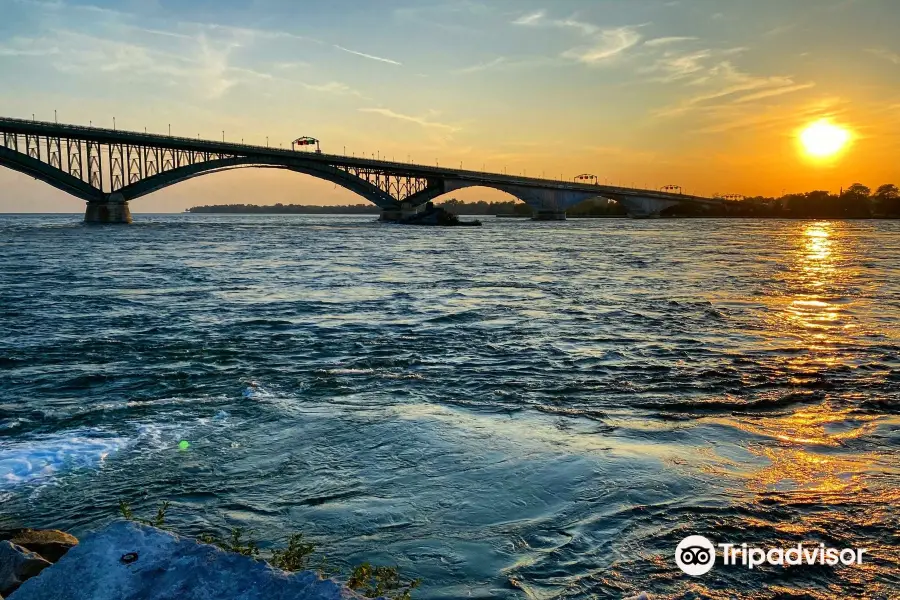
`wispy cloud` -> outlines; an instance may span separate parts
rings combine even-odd
[[[490,61],[482,63],[480,63],[456,70],[457,73],[474,73],[492,69],[501,65],[507,62],[506,58],[501,56]]]
[[[693,41],[698,39],[697,37],[683,36],[670,36],[668,37],[663,37],[651,39],[644,42],[645,46],[655,47],[660,46],[678,43],[681,42]]]
[[[900,54],[888,50],[886,49],[881,48],[877,49],[868,49],[867,51],[872,54],[888,61],[894,64],[900,65]]]
[[[358,112],[363,112],[377,114],[387,117],[417,124],[423,127],[444,130],[450,132],[459,131],[459,128],[451,125],[430,120],[425,117],[420,117],[398,113],[386,108],[360,108]]]
[[[704,77],[698,81],[707,89],[676,104],[658,111],[656,115],[666,117],[677,116],[704,106],[710,101],[724,99],[734,104],[747,104],[754,101],[790,93],[813,87],[814,82],[797,84],[790,76],[755,76],[739,71],[728,61],[724,61],[707,70]]]
[[[589,38],[589,42],[580,46],[572,48],[562,53],[561,57],[589,65],[596,65],[611,60],[626,50],[638,44],[641,39],[636,27],[628,26],[604,29],[597,25],[571,17],[563,19],[548,19],[545,10],[535,12],[524,15],[512,21],[513,25],[535,27],[543,26],[565,29],[573,29],[579,32],[582,37]]]
[[[556,20],[552,22],[554,26],[565,28],[572,28],[578,30],[584,35],[592,35],[601,30],[601,28],[591,23],[577,20],[572,18]]]
[[[539,24],[543,20],[546,15],[546,11],[540,10],[535,12],[524,15],[511,22],[516,25],[531,26]]]
[[[395,65],[402,66],[402,63],[391,59],[376,56],[352,50],[346,48],[336,44],[334,44],[334,47],[342,51],[358,56],[377,61]]]
[[[738,104],[781,95],[795,92],[814,87],[815,83],[806,83],[787,86],[782,86],[764,90],[755,93],[742,96],[735,99],[734,102]]]
[[[340,95],[348,95],[360,97],[364,97],[361,93],[346,84],[336,81],[333,81],[322,84],[318,84],[300,83],[304,88],[312,91]]]
[[[0,57],[34,57],[56,55],[60,53],[59,48],[54,47],[38,49],[32,48],[22,48],[6,47],[0,46]]]
[[[573,59],[584,64],[593,65],[599,64],[610,60],[637,44],[642,38],[634,27],[620,27],[618,28],[604,30],[594,37],[593,45],[573,48],[563,53],[562,57]]]
[[[769,37],[781,35],[790,32],[796,28],[796,24],[784,24],[773,27],[764,33],[763,32],[763,36]]]
[[[720,133],[740,129],[792,130],[799,124],[823,118],[834,118],[847,114],[849,102],[838,98],[823,98],[806,104],[785,106],[776,105],[763,108],[755,107],[751,110],[739,104],[729,103],[709,107],[707,111],[713,123],[697,131],[701,133]]]

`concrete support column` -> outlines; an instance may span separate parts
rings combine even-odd
[[[655,218],[659,218],[662,211],[677,204],[677,201],[648,197],[620,196],[615,198],[619,202],[624,206],[629,217],[637,219]]]
[[[386,208],[383,208],[378,221],[384,222],[396,222],[416,214],[417,210],[411,203],[405,202],[398,206]]]
[[[110,195],[103,200],[88,202],[86,207],[84,221],[85,223],[100,224],[128,224],[132,222],[132,218],[128,202],[124,200],[122,194],[115,193]]]
[[[550,210],[545,210],[541,209],[533,212],[532,220],[539,221],[562,221],[566,220],[566,211]]]

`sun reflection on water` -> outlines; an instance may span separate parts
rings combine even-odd
[[[852,451],[856,440],[871,435],[882,422],[882,416],[860,413],[842,397],[830,397],[829,391],[846,370],[854,368],[853,353],[848,332],[857,327],[854,306],[859,301],[858,292],[853,289],[854,267],[848,258],[854,251],[852,238],[847,236],[845,223],[820,221],[801,224],[794,230],[787,270],[778,276],[774,293],[767,294],[769,308],[765,324],[772,341],[772,347],[783,353],[780,371],[771,377],[801,389],[808,397],[802,404],[774,414],[734,415],[727,419],[728,424],[753,436],[746,449],[754,459],[737,470],[722,463],[722,468],[738,472],[745,491],[762,494],[774,493],[812,495],[824,499],[838,493],[859,499],[872,493],[871,478],[885,469],[881,457],[869,453]],[[805,391],[811,387],[825,392]]]

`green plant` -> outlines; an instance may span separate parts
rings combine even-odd
[[[119,500],[119,511],[124,519],[159,528],[165,528],[165,523],[166,513],[170,505],[169,501],[163,501],[158,508],[156,516],[152,519],[148,520],[135,517],[129,504],[123,500]]]
[[[145,521],[145,523],[153,526],[159,528],[163,528],[165,524],[166,511],[167,511],[170,505],[169,501],[163,501],[158,508],[155,518],[149,521]]]
[[[366,562],[353,568],[346,582],[347,587],[369,598],[385,597],[390,600],[411,600],[412,591],[420,585],[421,579],[406,580],[402,578],[397,567],[376,566]],[[302,533],[296,533],[289,536],[286,548],[273,550],[269,563],[276,568],[292,572],[314,569],[322,578],[340,575],[340,571],[329,566],[326,557],[322,556],[315,567],[311,566],[316,547],[313,543],[305,542]],[[209,533],[204,533],[197,536],[197,542],[214,545],[224,550],[255,558],[260,555],[260,548],[253,539],[244,540],[245,530],[239,526],[231,529],[230,538],[224,539]],[[160,504],[153,519],[148,520],[135,517],[129,504],[121,499],[118,506],[120,514],[126,519],[159,528],[164,528],[170,502],[164,501]],[[247,530],[246,535],[252,535],[252,530]]]
[[[305,570],[309,568],[310,559],[315,550],[315,545],[310,543],[303,542],[303,533],[289,535],[287,548],[280,550],[274,550],[270,562],[274,566],[283,570],[293,572]]]
[[[259,548],[255,541],[251,539],[243,541],[244,528],[236,527],[231,529],[231,537],[227,540],[219,540],[214,543],[224,550],[237,553],[246,556],[254,557],[259,555]],[[248,530],[248,535],[252,534],[252,530]]]
[[[127,520],[134,520],[133,514],[131,509],[128,503],[123,500],[119,500],[119,511],[123,518]]]
[[[367,562],[354,567],[346,583],[348,587],[370,598],[385,597],[394,600],[411,600],[411,592],[422,583],[420,579],[405,581],[401,578],[397,567],[374,566]]]

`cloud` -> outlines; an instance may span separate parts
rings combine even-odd
[[[215,23],[181,22],[177,25],[182,28],[191,28],[229,34],[233,37],[251,41],[258,39],[262,39],[275,40],[284,39],[322,44],[322,40],[277,30],[271,30],[224,25]]]
[[[452,132],[459,131],[459,128],[446,124],[434,121],[431,121],[424,117],[418,117],[395,112],[389,109],[383,108],[361,108],[357,110],[360,112],[372,113],[395,119],[414,123],[426,128],[440,129]]]
[[[644,73],[663,73],[654,81],[665,82],[672,82],[706,70],[705,60],[712,56],[712,51],[707,49],[681,54],[669,51],[657,59],[653,65],[640,70]]]
[[[334,47],[342,51],[355,55],[369,59],[399,66],[402,66],[402,63],[394,60],[380,57],[356,51],[348,49],[339,45],[335,44]]]
[[[480,63],[467,67],[456,70],[457,73],[474,73],[492,69],[507,62],[506,58],[501,56],[485,63]]]
[[[560,28],[571,28],[579,30],[584,35],[592,35],[598,32],[601,28],[591,23],[577,20],[572,17],[564,19],[556,19],[550,20],[546,19],[546,11],[541,10],[528,14],[524,15],[513,21],[512,24],[523,26],[554,26]]]
[[[693,41],[698,39],[697,37],[681,36],[672,36],[668,37],[662,37],[648,40],[644,42],[645,46],[655,47],[660,46],[689,41]]]
[[[894,64],[900,65],[900,54],[895,53],[885,49],[881,48],[882,49],[868,49],[867,51],[872,54],[888,61]]]
[[[569,18],[570,19],[555,20],[552,22],[555,26],[563,28],[573,28],[578,30],[585,35],[592,35],[600,31],[600,27],[590,23],[579,21]]]
[[[5,47],[0,46],[0,57],[33,57],[55,55],[59,54],[60,52],[59,48],[55,47],[45,48],[41,49]]]
[[[761,110],[757,107],[748,110],[745,106],[732,103],[709,107],[708,112],[714,123],[697,131],[701,133],[720,133],[740,129],[745,129],[783,131],[795,129],[799,123],[803,123],[824,118],[836,118],[847,113],[850,102],[839,98],[823,98],[802,105],[778,106],[770,106]]]
[[[343,83],[335,81],[331,81],[323,84],[316,84],[300,83],[304,88],[312,91],[340,95],[350,95],[359,97],[363,97],[361,93],[355,90],[349,86]]]
[[[798,84],[791,86],[787,86],[777,87],[770,89],[739,97],[734,100],[735,103],[743,103],[781,95],[814,87],[815,83],[807,83],[805,84]]]
[[[524,15],[513,21],[512,23],[516,25],[529,26],[533,26],[539,24],[543,20],[546,15],[546,11],[542,10]]]
[[[763,36],[768,37],[777,36],[786,33],[790,32],[796,28],[796,24],[785,24],[776,26],[769,30],[763,33]]]
[[[576,30],[584,37],[591,39],[591,43],[570,49],[560,54],[563,58],[577,61],[584,64],[595,65],[612,59],[621,53],[637,44],[642,38],[635,27],[627,26],[604,29],[594,24],[578,20],[573,17],[562,19],[546,19],[546,11],[540,10],[520,17],[513,21],[514,25],[535,27],[540,26]]]
[[[790,76],[755,76],[739,71],[727,60],[708,69],[703,77],[697,80],[697,85],[709,84],[707,90],[685,99],[675,105],[664,108],[657,112],[657,116],[666,117],[677,116],[706,105],[710,101],[728,98],[730,103],[745,104],[761,99],[768,98],[794,92],[813,87],[813,83],[798,84]]]
[[[636,45],[642,38],[634,27],[619,27],[619,28],[603,30],[595,37],[593,46],[575,48],[565,51],[561,56],[572,59],[585,64],[593,65],[607,61],[614,58],[626,50]]]

